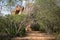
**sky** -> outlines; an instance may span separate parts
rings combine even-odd
[[[5,6],[4,5],[8,4],[7,3],[7,1],[2,0],[4,1],[3,6],[2,4],[2,2],[0,2],[0,7],[1,8],[2,5],[3,7],[2,6],[2,10],[0,9],[1,11],[2,14],[4,15],[11,14],[10,10],[7,10],[9,9]],[[12,6],[12,8],[13,10],[17,4],[21,5],[21,3],[24,8],[26,5],[26,1],[20,2],[22,1],[18,1],[15,5],[15,6]],[[29,1],[32,2],[32,0]]]
[[[2,6],[2,10],[0,9],[1,10],[1,14],[2,12],[3,16],[9,14],[11,14],[10,10],[5,6],[4,5],[8,4],[6,3],[8,2],[4,1],[3,6],[2,3],[1,1],[0,3],[0,7],[1,9],[1,5]],[[15,6],[12,6],[13,10],[14,9],[17,4],[21,5],[21,1],[20,1],[16,3]]]
[[[5,2],[7,1],[2,0],[4,1],[3,5],[2,4],[0,1],[0,5],[4,7],[2,7],[1,13],[4,15],[11,14],[10,10],[7,10],[9,9],[5,6],[4,5],[8,4]],[[12,9],[14,9],[17,4],[21,5],[21,3],[23,7],[24,6],[25,8],[26,2],[25,1],[21,2],[22,1],[18,1],[15,5],[15,6],[12,6]],[[57,6],[60,6],[60,0],[57,0],[56,2]],[[29,1],[32,2],[32,0]],[[34,1],[33,0],[33,2],[34,2]],[[0,7],[0,8],[1,8],[1,7]]]

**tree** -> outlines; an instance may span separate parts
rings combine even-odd
[[[45,30],[45,31],[50,33],[55,32],[59,33],[56,31],[59,30],[60,30],[59,28],[58,30],[59,26],[57,25],[60,25],[59,21],[60,19],[59,20],[60,16],[59,18],[60,13],[59,15],[60,11],[59,13],[60,8],[56,5],[56,0],[36,0],[36,4],[35,2],[33,12],[32,20],[36,19],[38,23],[39,23],[41,28]],[[33,17],[34,15],[34,19]],[[57,28],[56,29],[56,27],[57,27]]]

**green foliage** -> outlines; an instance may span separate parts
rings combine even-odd
[[[22,15],[24,14],[20,15],[7,15],[4,17],[0,17],[0,35],[5,35],[6,34],[12,37],[17,36],[24,36],[26,32],[25,29],[25,25],[23,24],[24,22],[24,18],[25,20],[26,15]]]
[[[35,20],[36,19],[38,24],[40,25],[40,31],[44,31],[45,29],[45,32],[50,33],[60,33],[59,30],[60,32],[60,10],[59,12],[60,8],[60,6],[59,8],[56,4],[56,0],[55,1],[53,0],[36,0],[36,4],[35,2],[33,13],[32,20]]]

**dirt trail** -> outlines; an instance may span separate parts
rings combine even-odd
[[[44,33],[40,33],[37,31],[31,31],[33,32],[28,32],[26,37],[21,37],[23,38],[19,37],[14,38],[11,40],[55,40],[55,37],[52,35],[51,35]]]

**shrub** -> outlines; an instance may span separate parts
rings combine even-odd
[[[59,30],[60,32],[60,10],[59,12],[60,8],[60,7],[56,5],[56,0],[55,1],[45,0],[47,1],[43,0],[36,0],[36,2],[34,6],[33,13],[32,13],[34,18],[31,18],[34,20],[35,18],[40,26],[40,31],[44,32],[44,31],[48,33],[60,33]],[[49,5],[48,6],[48,4],[49,4]],[[52,7],[52,5],[53,5],[53,6]],[[32,16],[31,15],[31,17],[32,17]]]
[[[25,28],[25,24],[23,24],[24,22],[24,20],[26,16],[22,14],[23,15],[6,15],[6,16],[2,18],[1,16],[0,20],[1,18],[0,25],[0,29],[1,27],[0,32],[1,36],[2,35],[6,34],[10,36],[10,37],[21,36],[25,36],[26,33]]]

